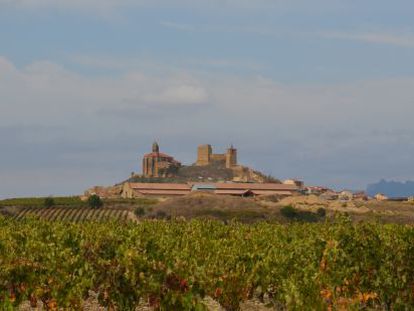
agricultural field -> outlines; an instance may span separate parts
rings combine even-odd
[[[114,219],[114,220],[125,221],[131,219],[132,213],[126,209],[117,209],[105,208],[95,209],[86,207],[72,208],[63,207],[55,208],[35,208],[27,207],[18,211],[15,216],[16,219],[21,219],[25,217],[36,217],[51,221],[68,221],[72,222],[91,221],[102,221]]]
[[[383,223],[414,224],[414,202],[380,202],[373,200],[367,201],[357,200],[346,202],[323,200],[315,196],[303,196],[291,197],[280,200],[275,200],[271,197],[245,198],[226,196],[219,196],[203,193],[193,193],[187,196],[166,198],[104,199],[103,207],[95,211],[90,208],[87,202],[82,201],[79,197],[61,197],[53,198],[54,204],[50,207],[45,207],[45,198],[33,198],[13,199],[0,201],[0,214],[20,219],[26,217],[32,216],[50,220],[82,221],[87,220],[94,220],[98,221],[113,218],[120,220],[125,219],[131,220],[184,218],[189,219],[213,219],[225,222],[234,220],[244,223],[268,222],[287,223],[293,221],[316,222],[322,222],[333,217],[337,214],[348,214],[354,222],[367,221],[379,221]]]
[[[414,304],[414,230],[413,226],[373,223],[354,224],[349,218],[341,216],[332,222],[314,223],[273,224],[262,222],[252,225],[231,222],[227,224],[210,220],[175,221],[153,220],[134,222],[53,222],[30,218],[14,219],[0,216],[0,310],[14,310],[23,304],[34,306],[44,305],[47,310],[81,310],[92,294],[96,296],[98,304],[111,310],[166,310],[207,310],[209,301],[218,304],[222,310],[238,310],[247,302],[255,300],[274,310],[410,310]]]
[[[93,221],[99,221],[116,220],[120,221],[135,220],[134,211],[137,207],[148,207],[156,203],[156,200],[143,198],[131,200],[127,199],[108,199],[103,201],[103,207],[99,208],[91,208],[87,202],[83,201],[78,197],[58,197],[53,199],[53,206],[49,207],[44,206],[46,198],[33,198],[11,199],[0,201],[0,214],[19,220],[30,217],[39,218],[51,221],[68,221],[72,222]]]
[[[318,310],[344,310],[355,309],[378,310],[408,310],[414,303],[414,229],[411,225],[384,224],[380,222],[395,222],[395,215],[401,215],[404,223],[411,223],[412,204],[395,203],[348,202],[346,206],[313,198],[293,198],[275,202],[259,199],[194,194],[189,196],[161,200],[145,198],[133,199],[105,199],[102,208],[93,208],[77,197],[54,198],[53,206],[45,207],[45,198],[12,199],[0,201],[0,294],[0,310],[32,310],[30,305],[42,306],[47,310],[103,310],[107,308],[114,310],[302,310],[309,306]]]
[[[36,198],[20,198],[0,200],[0,207],[14,207],[12,206],[21,207],[44,207],[44,202],[46,198],[42,197]],[[86,206],[86,202],[82,201],[79,196],[72,196],[70,197],[53,197],[55,205],[59,206],[74,207]]]

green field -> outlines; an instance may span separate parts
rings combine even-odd
[[[348,218],[339,218],[333,223],[315,223],[271,224],[264,222],[251,225],[230,222],[226,225],[220,222],[205,220],[181,221],[105,222],[54,222],[26,218],[16,219],[0,217],[0,310],[14,310],[22,301],[41,302],[51,310],[59,309],[80,310],[90,290],[98,294],[100,304],[115,310],[133,310],[140,302],[161,310],[204,310],[204,297],[211,297],[227,310],[238,310],[242,302],[255,298],[268,302],[275,310],[410,310],[414,304],[414,230],[413,226],[372,223],[353,224]]]

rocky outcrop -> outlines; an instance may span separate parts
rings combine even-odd
[[[236,166],[232,168],[233,172],[233,180],[231,181],[240,182],[245,182],[266,183],[280,183],[280,181],[270,176],[267,176],[260,172],[254,170],[248,167],[242,166]]]

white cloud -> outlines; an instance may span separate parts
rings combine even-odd
[[[165,68],[165,72],[149,73],[144,70],[133,69],[116,76],[85,76],[67,69],[57,64],[45,61],[33,63],[19,70],[6,58],[0,58],[0,93],[2,94],[0,122],[4,125],[14,125],[20,121],[45,123],[49,120],[59,122],[67,122],[80,114],[90,118],[100,110],[121,108],[126,106],[130,109],[138,109],[147,108],[152,105],[158,107],[174,107],[178,105],[193,106],[208,103],[216,110],[212,114],[219,113],[225,116],[237,116],[259,122],[259,120],[272,120],[286,127],[293,122],[300,128],[317,124],[321,124],[346,127],[348,122],[356,122],[361,126],[371,127],[385,123],[412,128],[409,114],[414,112],[414,98],[412,91],[414,79],[402,79],[371,81],[344,84],[312,85],[286,85],[258,76],[252,76],[243,78],[215,73],[208,74]],[[123,61],[121,68],[128,68],[127,62]],[[369,119],[369,124],[364,123]]]
[[[211,69],[215,70],[220,69],[235,69],[251,71],[256,71],[264,69],[265,65],[254,60],[248,59],[239,59],[234,57],[230,59],[226,58],[188,58],[181,60],[176,60],[172,62],[162,64],[153,59],[146,57],[116,59],[112,57],[93,55],[95,56],[85,55],[75,55],[68,58],[74,64],[89,68],[96,69],[125,72],[130,71],[160,72],[172,74],[182,72],[183,67],[201,68],[202,70]]]
[[[151,94],[143,98],[147,101],[151,103],[162,103],[179,104],[177,105],[186,104],[184,105],[200,104],[206,102],[208,98],[207,92],[201,87],[192,85],[179,85],[175,86],[171,86],[162,91],[158,94]]]
[[[180,31],[191,32],[202,32],[225,33],[237,33],[252,34],[269,37],[286,37],[293,38],[314,37],[315,33],[310,32],[284,31],[263,26],[240,26],[234,27],[219,25],[194,25],[171,22],[161,22],[161,25],[165,27]],[[380,44],[411,48],[414,47],[414,33],[408,33],[376,32],[355,32],[333,31],[316,32],[316,36],[328,39],[339,39],[357,41],[374,44]]]
[[[110,165],[112,170],[138,170],[136,158],[141,152],[135,152],[135,146],[145,153],[143,142],[159,138],[170,143],[170,147],[179,146],[174,150],[191,161],[194,147],[197,143],[209,142],[215,145],[233,142],[241,148],[241,161],[281,177],[302,176],[308,180],[331,181],[337,176],[347,180],[340,184],[357,181],[359,185],[381,178],[414,174],[408,153],[414,148],[411,138],[414,132],[412,117],[414,113],[414,79],[408,78],[358,82],[343,84],[309,85],[288,85],[258,76],[237,77],[221,74],[212,74],[164,69],[166,74],[155,74],[137,70],[125,71],[118,76],[86,76],[48,61],[37,62],[23,68],[17,68],[5,58],[0,58],[0,140],[8,154],[6,162],[0,162],[0,171],[20,170],[21,163],[25,163],[24,171],[42,166],[46,173],[53,170],[45,160],[49,156],[58,161],[55,165],[73,166],[95,175],[96,183],[101,183],[99,173],[88,171],[96,159],[102,161],[101,170]],[[113,155],[103,156],[102,147],[117,154],[121,148],[132,150],[130,167]],[[15,128],[27,128],[26,134],[12,135]],[[83,145],[76,159],[67,157]],[[393,166],[385,165],[390,157],[397,160]],[[42,131],[32,131],[30,126],[42,126]],[[86,149],[88,154],[84,157],[84,146],[99,146]],[[59,176],[49,180],[51,186]],[[123,176],[118,175],[112,182],[116,182]],[[73,182],[73,189],[82,190]],[[109,176],[104,183],[111,183]],[[77,159],[86,159],[80,163]]]
[[[190,31],[190,32],[199,30],[198,28],[192,25],[179,23],[167,21],[163,21],[159,23],[161,24],[161,25],[167,28],[173,29],[181,31]]]
[[[323,9],[330,8],[337,8],[342,5],[340,0],[315,0],[311,3],[307,0],[254,0],[199,0],[0,0],[0,7],[11,7],[23,9],[44,8],[57,8],[66,9],[70,8],[77,9],[87,9],[85,10],[95,9],[100,12],[112,10],[116,8],[129,7],[179,7],[207,8],[212,9],[227,9],[260,9],[264,8],[291,9],[298,9],[307,10],[319,4]]]
[[[324,32],[320,35],[326,38],[339,39],[351,40],[364,42],[369,43],[381,44],[398,46],[403,47],[414,47],[414,34],[400,34],[384,33],[366,32],[358,33],[336,32]]]
[[[0,0],[0,5],[18,8],[43,8],[48,7],[69,8],[67,7],[76,8],[89,8],[93,7],[106,8],[115,7],[120,5],[124,5],[133,3],[133,1],[125,0],[69,0]],[[141,1],[137,0],[137,3],[141,3],[146,1]]]
[[[2,75],[10,75],[15,73],[16,71],[16,69],[12,63],[5,58],[0,56],[0,72],[4,74]]]
[[[136,107],[150,104],[159,106],[166,105],[197,105],[204,102],[208,99],[208,92],[190,74],[180,73],[173,73],[163,76],[152,75],[137,71],[127,72],[118,77],[87,77],[68,70],[56,64],[46,61],[36,62],[27,66],[20,70],[16,69],[12,63],[3,58],[0,61],[0,93],[2,94],[0,122],[4,125],[12,125],[18,122],[26,123],[31,122],[38,123],[51,122],[62,123],[71,122],[77,115],[91,116],[99,110],[112,108],[127,103]]]

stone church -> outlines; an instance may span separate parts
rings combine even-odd
[[[181,162],[177,161],[171,156],[167,154],[159,152],[159,146],[157,142],[154,142],[152,146],[152,152],[144,155],[142,167],[143,170],[142,175],[145,177],[168,177],[173,176],[176,171],[181,167]]]

